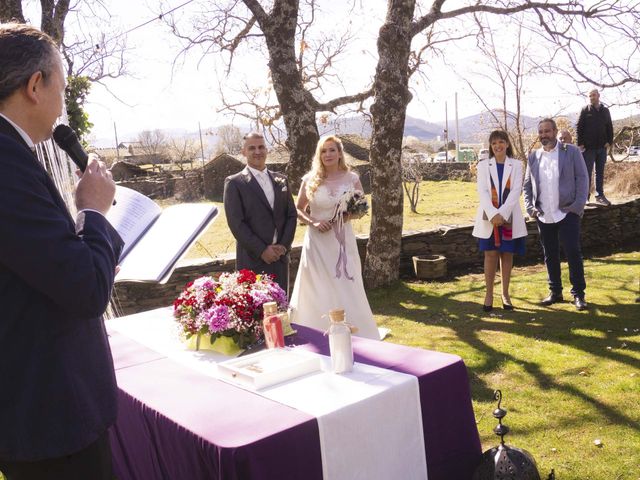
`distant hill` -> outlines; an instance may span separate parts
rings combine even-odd
[[[483,143],[495,126],[491,115],[487,111],[459,119],[459,135],[461,143]],[[371,136],[371,125],[365,116],[353,116],[349,117],[340,117],[323,124],[319,122],[319,135],[336,134],[355,134],[367,138]],[[404,136],[412,136],[424,141],[431,141],[443,136],[443,132],[445,125],[445,121],[431,122],[421,118],[406,116]],[[218,127],[202,128],[205,153],[213,150],[217,141],[216,131]],[[178,136],[199,139],[199,132],[188,131],[184,129],[164,129],[167,136]],[[541,117],[533,117],[523,116],[525,131],[535,131],[537,124]],[[92,145],[98,147],[113,147],[115,139],[107,139],[102,138],[91,141]],[[622,125],[632,122],[637,124],[640,120],[640,115],[630,118],[614,120],[614,127],[618,128]],[[131,141],[137,138],[138,133],[119,133],[119,141]],[[448,126],[450,140],[455,140],[455,118],[450,118]],[[574,127],[579,115],[579,111],[565,115]],[[244,132],[249,130],[249,125],[240,125],[239,128]]]

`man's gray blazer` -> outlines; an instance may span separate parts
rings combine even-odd
[[[577,215],[582,216],[588,195],[589,181],[586,166],[580,150],[576,146],[558,142],[559,182],[559,210],[565,213],[571,212]],[[543,214],[538,199],[541,178],[539,173],[540,151],[536,150],[529,154],[523,187],[525,208],[529,216],[533,216],[534,209]]]

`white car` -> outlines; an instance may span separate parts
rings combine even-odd
[[[487,149],[480,149],[479,152],[478,157],[478,161],[481,161],[489,158],[489,150]]]
[[[630,146],[628,150],[628,155],[631,156],[640,156],[640,145],[633,145],[635,146]]]
[[[433,160],[434,163],[443,163],[447,161],[447,152],[443,151],[437,153]]]

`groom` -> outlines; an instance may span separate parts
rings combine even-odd
[[[274,275],[277,282],[288,295],[289,269],[289,252],[294,236],[297,219],[297,213],[286,177],[279,173],[268,171],[266,167],[267,150],[263,135],[254,131],[244,137],[242,152],[247,161],[247,166],[240,172],[225,179],[224,196],[224,205],[228,225],[236,240],[236,269],[250,269],[258,273],[266,273]]]

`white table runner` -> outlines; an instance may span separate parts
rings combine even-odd
[[[356,362],[353,372],[339,375],[323,371],[254,392],[260,395],[312,415],[318,419],[324,480],[358,479],[369,480],[399,478],[410,480],[427,480],[427,473],[417,377]],[[201,373],[217,379],[217,363],[230,358],[210,351],[189,351],[178,337],[178,332],[169,307],[107,321],[107,329],[113,329],[159,353]],[[331,367],[329,358],[321,355],[324,371]]]

